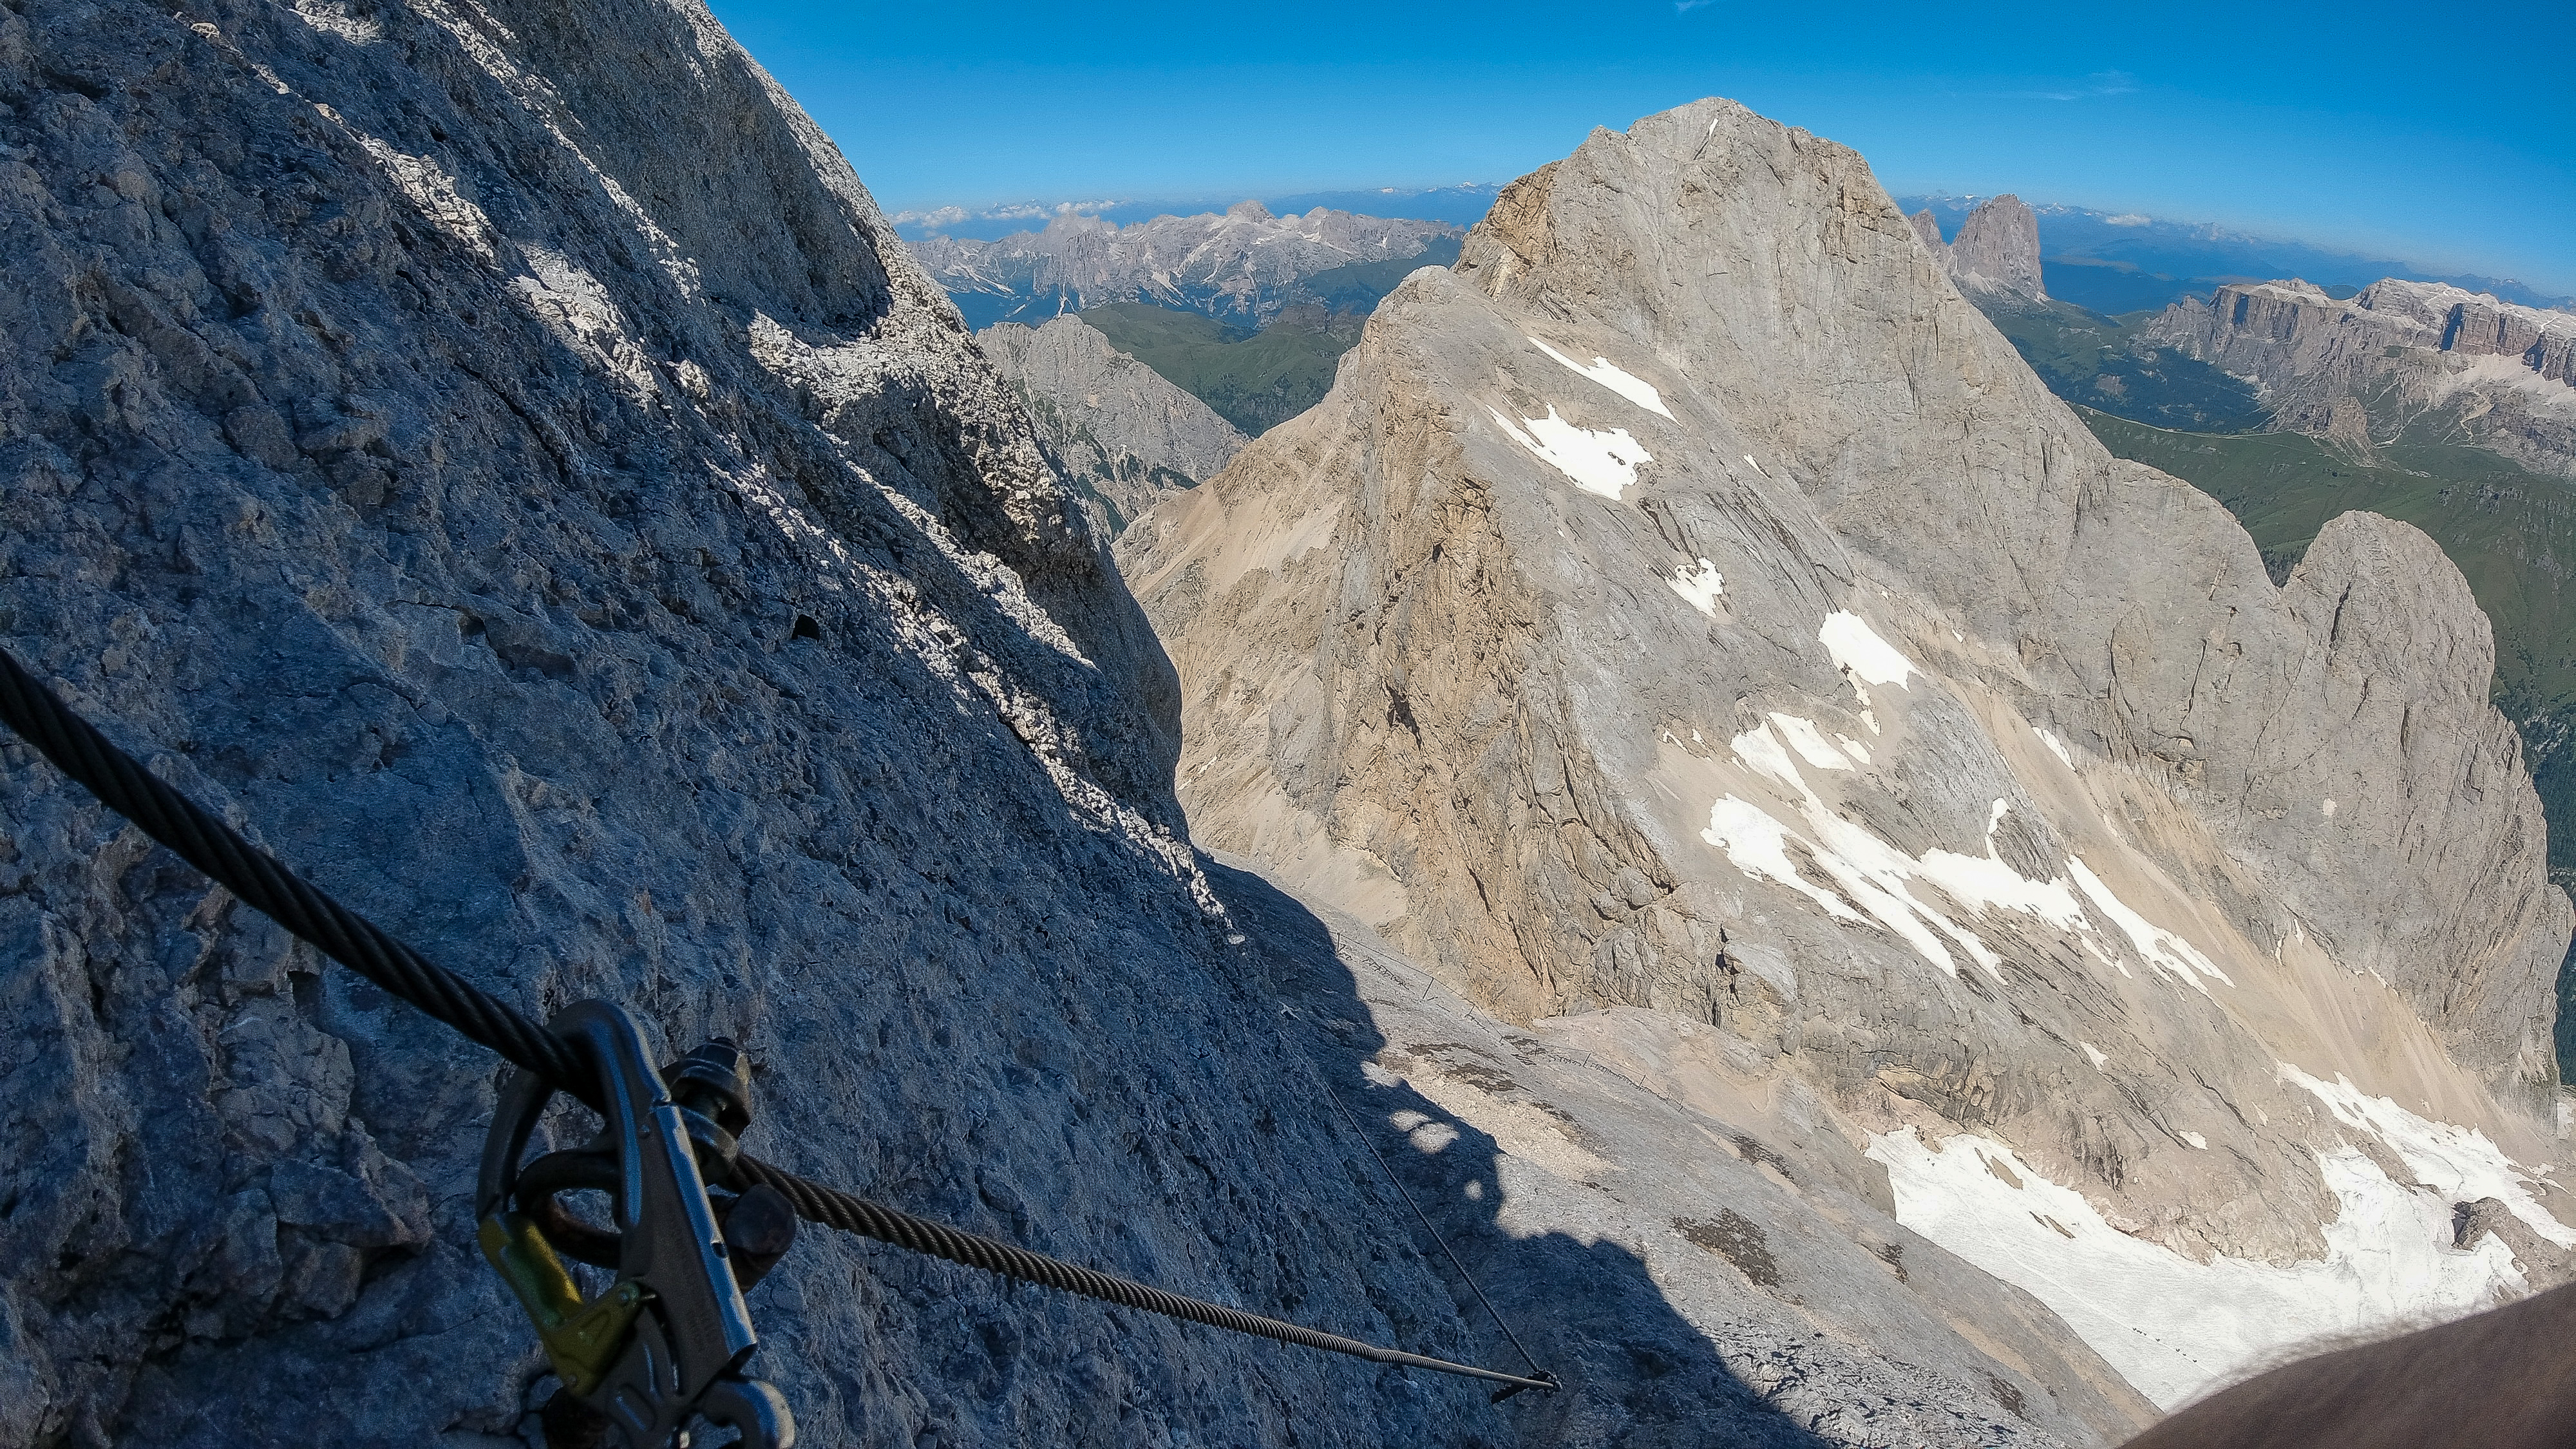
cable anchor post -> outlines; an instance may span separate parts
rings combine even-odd
[[[796,1217],[785,1196],[762,1184],[738,1194],[718,1185],[733,1179],[739,1135],[749,1122],[749,1086],[738,1047],[720,1037],[656,1072],[639,1022],[623,1008],[596,1000],[566,1006],[547,1027],[576,1046],[597,1072],[604,1125],[588,1143],[522,1163],[527,1144],[558,1086],[527,1070],[515,1070],[501,1092],[483,1155],[476,1199],[479,1244],[534,1326],[563,1386],[545,1411],[550,1436],[601,1443],[609,1433],[627,1449],[668,1449],[697,1419],[734,1430],[743,1449],[793,1449],[794,1417],[778,1389],[743,1372],[759,1342],[743,1295],[792,1246]],[[557,1194],[585,1189],[607,1193],[614,1232],[593,1227],[566,1209]],[[615,1273],[609,1288],[585,1298],[566,1258]]]

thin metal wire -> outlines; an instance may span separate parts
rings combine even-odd
[[[1367,1131],[1328,1082],[1317,1072],[1317,1080],[1401,1196],[1503,1334],[1547,1388],[1557,1387],[1553,1376],[1541,1367],[1495,1308],[1476,1280],[1398,1177]]]

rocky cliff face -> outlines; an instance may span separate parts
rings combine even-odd
[[[133,751],[401,937],[534,1013],[591,994],[633,1003],[680,1047],[722,1031],[749,1043],[762,1105],[749,1142],[775,1161],[964,1225],[1254,1309],[1449,1356],[1485,1356],[1348,1128],[1315,1110],[1314,1071],[1175,830],[1173,675],[1020,408],[834,150],[696,4],[652,0],[140,5],[0,6],[0,639]],[[520,1446],[545,1385],[531,1333],[472,1247],[470,1186],[498,1063],[283,938],[10,743],[0,749],[0,1005],[8,1040],[0,1129],[0,1444]],[[1512,1421],[1474,1389],[1132,1317],[815,1232],[751,1300],[810,1445],[1498,1442]]]
[[[2510,727],[2488,706],[2489,632],[2457,573],[2419,532],[2364,514],[2335,521],[2282,589],[2220,506],[2180,481],[2110,457],[1954,287],[1856,155],[1713,100],[1606,133],[1507,190],[1453,272],[1417,271],[1378,311],[1327,400],[1135,526],[1119,555],[1182,670],[1184,801],[1199,839],[1265,859],[1286,883],[1347,910],[1472,1000],[1544,1032],[1641,1010],[1746,1043],[1742,1068],[1802,1082],[1889,1176],[1897,1221],[2042,1297],[2141,1390],[2167,1404],[2287,1341],[2416,1312],[2458,1311],[2553,1276],[2575,1235],[2539,1169],[2553,979],[2572,913],[2545,878],[2540,814]],[[2455,1240],[2455,1212],[2493,1195],[2528,1233]],[[1707,1073],[1670,1060],[1636,1077],[1678,1095]]]
[[[2390,441],[2401,435],[2481,444],[2543,472],[2576,478],[2576,316],[2507,303],[2446,284],[2387,279],[2344,301],[2301,281],[2223,286],[2205,301],[2176,302],[2154,321],[2148,335],[2257,381],[2284,427],[2314,434]]]
[[[1908,219],[1914,231],[1960,289],[1988,302],[2046,301],[2036,215],[2016,196],[2008,194],[1990,198],[1968,214],[1953,241],[1943,244],[1937,219],[1928,207]]]
[[[1098,502],[1097,531],[1110,537],[1161,498],[1212,477],[1248,440],[1202,401],[1180,390],[1140,362],[1116,350],[1102,334],[1075,317],[1065,315],[1036,328],[1004,322],[976,334],[985,354],[1019,392],[1040,437],[1052,450],[1065,475]]]
[[[1043,230],[989,241],[936,237],[910,244],[936,281],[954,295],[1000,298],[1003,304],[1044,303],[1039,317],[1124,301],[1140,301],[1249,321],[1265,320],[1283,305],[1292,284],[1336,268],[1415,257],[1437,240],[1458,235],[1458,228],[1440,222],[1367,217],[1319,208],[1299,216],[1275,217],[1257,201],[1246,200],[1221,213],[1160,217],[1126,226],[1072,214],[1060,215]]]

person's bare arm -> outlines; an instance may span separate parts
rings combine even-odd
[[[2272,1370],[2187,1407],[2130,1441],[2125,1449],[2533,1449],[2576,1447],[2576,1285],[2569,1285],[2458,1322],[2374,1344],[2332,1352]]]

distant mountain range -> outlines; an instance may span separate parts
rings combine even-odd
[[[1038,231],[1023,231],[992,240],[937,236],[908,243],[911,249],[977,328],[1001,320],[1035,324],[1059,314],[1130,301],[1260,324],[1288,307],[1309,305],[1364,314],[1409,271],[1420,265],[1445,265],[1456,256],[1461,228],[1437,221],[1362,216],[1321,207],[1278,216],[1257,200],[1243,200],[1220,212],[1158,217],[1126,225],[1076,213],[1059,214]]]
[[[2298,277],[2345,297],[2383,278],[2441,282],[2524,306],[2564,309],[2576,299],[2549,295],[2513,279],[2423,271],[2402,261],[2234,231],[2209,223],[2184,222],[2052,204],[2035,205],[2048,294],[2109,315],[2156,309],[2183,298],[2204,297],[2221,285]],[[1952,236],[1985,197],[1926,195],[1897,198],[1909,212],[1930,210],[1946,236]]]
[[[911,242],[936,236],[967,240],[991,240],[1040,229],[1059,215],[1090,217],[1122,226],[1163,216],[1184,216],[1225,210],[1239,199],[1240,192],[1186,199],[1007,203],[983,208],[947,207],[896,213],[892,219],[900,236]],[[1382,187],[1263,196],[1256,199],[1277,215],[1301,214],[1319,207],[1381,218],[1437,221],[1464,228],[1482,219],[1501,187],[1485,182],[1434,188]]]
[[[2576,307],[2576,298],[2552,295],[2515,279],[2429,271],[2399,260],[2195,222],[2045,203],[2035,204],[2050,294],[2108,315],[2157,309],[2181,298],[2206,295],[2222,284],[2299,277],[2346,296],[2382,278],[2442,282],[2528,307]],[[895,213],[892,221],[904,239],[990,240],[1041,229],[1058,214],[1089,217],[1120,224],[1224,210],[1236,195],[1150,200],[1036,201],[971,208],[955,206]],[[1487,182],[1431,188],[1387,187],[1262,196],[1261,203],[1279,216],[1306,212],[1318,207],[1380,218],[1440,221],[1464,228],[1482,219],[1500,188]],[[1929,209],[1947,238],[1987,196],[1928,193],[1895,198],[1909,213]]]

